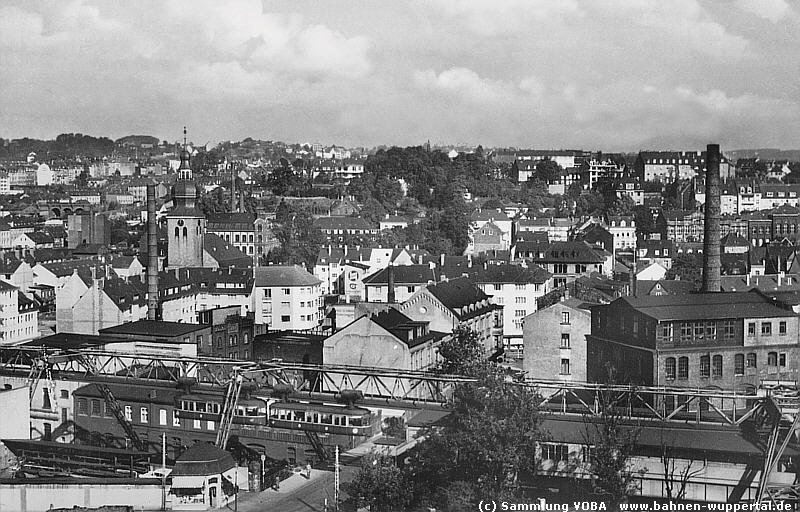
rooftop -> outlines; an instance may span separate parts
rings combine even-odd
[[[205,325],[151,320],[139,320],[137,321],[124,323],[119,325],[98,330],[99,335],[116,335],[137,336],[160,337],[175,337],[187,335],[196,331],[208,328]]]
[[[322,281],[315,277],[299,266],[289,265],[273,265],[275,266],[258,267],[254,269],[255,277],[255,285],[259,287],[277,287],[284,286],[288,287],[299,286],[314,286],[320,284]]]
[[[727,292],[635,297],[625,297],[618,299],[625,302],[642,313],[659,321],[740,318],[790,317],[797,316],[793,312],[774,305],[772,301],[757,292]]]

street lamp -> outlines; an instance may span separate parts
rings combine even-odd
[[[267,489],[266,488],[266,484],[265,480],[266,476],[266,466],[265,468],[266,455],[262,453],[260,456],[261,464],[261,490]]]

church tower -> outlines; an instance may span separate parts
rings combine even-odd
[[[206,229],[206,218],[197,205],[197,188],[192,179],[192,172],[190,166],[190,156],[186,143],[186,130],[184,126],[184,145],[180,155],[180,165],[178,171],[178,180],[173,188],[173,207],[167,216],[167,228],[168,248],[167,263],[170,268],[189,267],[203,267],[203,241]]]

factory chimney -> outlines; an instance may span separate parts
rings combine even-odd
[[[394,266],[391,262],[387,269],[387,288],[388,286],[387,295],[387,303],[395,303],[395,283]]]
[[[235,165],[230,163],[231,181],[231,207],[230,211],[233,213],[237,211],[237,206],[236,183],[236,178]]]
[[[720,228],[721,207],[720,202],[720,150],[718,144],[709,144],[707,148],[706,161],[706,193],[705,204],[704,237],[702,293],[719,292],[721,288],[721,283]]]
[[[245,191],[243,187],[239,194],[239,212],[245,213],[246,212],[245,203]]]
[[[158,287],[158,261],[157,232],[155,185],[147,185],[147,239],[148,251],[147,274],[147,284],[148,296],[147,303],[148,307],[147,316],[147,320],[157,320],[159,316],[158,313],[159,306]]]

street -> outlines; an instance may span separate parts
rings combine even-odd
[[[269,512],[273,511],[288,512],[324,512],[325,499],[328,498],[329,510],[332,510],[334,481],[334,473],[330,471],[315,470],[311,480],[303,482],[304,477],[296,475],[283,483],[278,491],[269,489],[259,493],[247,493],[241,496],[237,511],[246,512]],[[343,466],[340,473],[340,482],[348,482],[355,472],[356,467]],[[341,492],[341,502],[346,498],[346,494]]]

